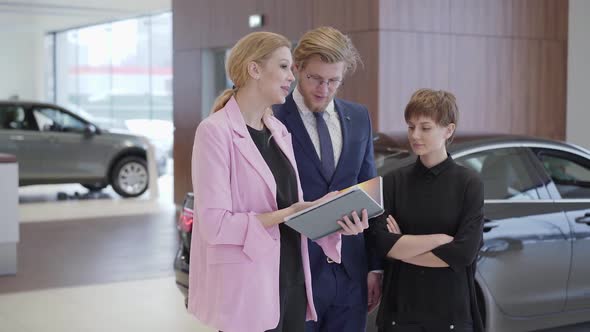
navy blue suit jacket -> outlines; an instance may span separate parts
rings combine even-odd
[[[346,188],[375,177],[376,173],[373,150],[371,123],[368,110],[362,105],[339,99],[334,99],[335,109],[339,116],[342,130],[342,151],[334,173],[331,179],[327,179],[322,172],[321,162],[302,120],[291,93],[284,104],[273,106],[274,115],[286,126],[292,136],[294,151],[305,201],[310,201],[320,198],[329,192]],[[368,269],[381,269],[380,262],[371,254],[367,254],[364,235],[360,234],[356,236],[342,236],[342,263],[348,275],[354,280],[363,280],[366,288],[366,278]],[[318,270],[325,266],[326,257],[318,245],[311,241],[309,249],[312,277],[318,274]]]

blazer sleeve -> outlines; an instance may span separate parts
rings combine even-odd
[[[192,181],[195,194],[195,209],[197,217],[197,230],[201,239],[212,245],[238,245],[243,247],[243,252],[250,258],[254,260],[278,244],[270,235],[257,217],[255,212],[232,212],[231,171],[231,160],[230,151],[232,144],[231,133],[227,133],[228,129],[212,121],[203,121],[197,129],[193,148],[192,161]]]
[[[480,249],[483,237],[483,207],[484,201],[483,184],[477,176],[473,176],[468,180],[464,194],[463,205],[463,211],[461,214],[461,218],[458,229],[453,241],[447,244],[434,249],[432,253],[447,263],[451,269],[456,270],[460,269],[472,264],[475,260]]]

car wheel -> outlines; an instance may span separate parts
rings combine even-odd
[[[80,184],[91,192],[99,191],[107,187],[108,184],[98,183],[100,184]]]
[[[141,195],[147,190],[149,177],[148,174],[147,163],[145,159],[137,156],[130,156],[122,159],[117,162],[114,167],[111,176],[111,184],[114,190],[122,197],[136,197]]]

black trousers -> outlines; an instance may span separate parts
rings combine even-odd
[[[269,332],[305,332],[305,325],[307,306],[307,299],[305,285],[303,284],[286,286],[285,288],[280,290],[280,319],[276,328],[266,331]]]

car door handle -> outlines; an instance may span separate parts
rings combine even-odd
[[[11,140],[16,141],[24,141],[24,136],[22,135],[12,135],[8,138]]]
[[[491,221],[490,219],[485,218],[484,221],[483,232],[488,232],[492,230],[494,228],[499,227],[499,224]]]
[[[590,212],[589,212],[584,215],[585,216],[580,216],[576,218],[575,217],[575,222],[580,224],[583,223],[589,225],[590,225]]]
[[[480,250],[480,256],[492,257],[511,251],[519,251],[523,249],[523,244],[521,240],[508,238],[500,238],[487,241],[483,245]]]

